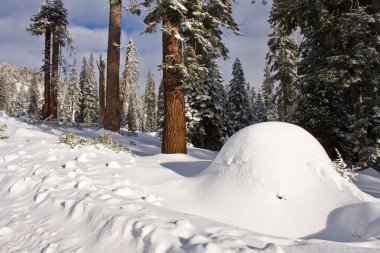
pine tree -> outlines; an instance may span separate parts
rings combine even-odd
[[[94,58],[92,53],[91,53],[88,64],[87,65],[86,73],[84,81],[83,92],[82,96],[83,100],[83,104],[84,110],[83,108],[84,123],[89,124],[96,123],[98,119],[98,92],[96,88],[95,74],[94,69]]]
[[[146,32],[151,32],[155,31],[157,25],[162,21],[163,40],[163,63],[161,67],[163,71],[164,99],[165,99],[164,108],[165,113],[164,122],[162,148],[162,153],[186,153],[186,135],[185,112],[185,94],[183,88],[184,77],[189,70],[189,65],[193,69],[197,67],[203,68],[202,64],[184,65],[183,56],[182,39],[191,39],[195,54],[199,55],[204,53],[219,54],[226,57],[228,51],[221,39],[223,33],[221,27],[227,28],[237,33],[238,29],[232,17],[231,4],[231,0],[221,1],[208,1],[202,2],[198,0],[162,1],[146,0],[142,2],[144,6],[150,6],[156,3],[146,17],[144,21],[147,25]]]
[[[137,57],[137,53],[136,48],[132,40],[129,40],[127,47],[126,59],[125,64],[124,70],[122,75],[121,90],[121,95],[120,100],[123,106],[122,115],[122,125],[127,124],[129,131],[137,131],[140,127],[142,122],[139,121],[140,116],[138,115],[139,111],[137,103],[138,103],[138,82],[140,78],[140,62]]]
[[[64,81],[60,81],[58,87],[58,98],[57,102],[58,108],[57,116],[58,120],[66,124],[70,121],[70,116],[71,116],[69,107],[70,103],[68,100],[68,79],[67,81],[66,77]]]
[[[9,116],[15,116],[15,106],[17,99],[17,92],[16,81],[14,77],[14,73],[12,73],[12,69],[8,66],[6,66],[2,69],[0,69],[0,110],[2,110],[6,112]]]
[[[266,118],[269,121],[277,120],[278,118],[277,106],[276,99],[274,92],[274,83],[270,73],[270,70],[268,65],[266,65],[264,72],[264,80],[262,86],[262,91],[263,101],[265,105],[267,115]]]
[[[256,101],[255,102],[253,112],[254,116],[254,121],[257,123],[259,123],[268,121],[268,115],[264,100],[262,93],[263,92],[259,92],[257,95]]]
[[[155,83],[153,73],[152,74],[149,69],[149,71],[147,77],[147,82],[145,91],[144,96],[144,105],[146,117],[145,127],[145,131],[152,132],[157,130],[157,103],[155,89]]]
[[[272,75],[271,79],[273,83],[277,83],[278,85],[276,93],[276,97],[278,106],[278,113],[280,121],[290,121],[290,116],[294,108],[295,101],[294,100],[298,86],[299,77],[297,72],[298,56],[298,44],[292,37],[282,24],[277,22],[273,19],[269,19],[273,31],[269,36],[268,46],[270,51],[267,55],[267,59]],[[278,9],[278,4],[275,0],[272,6],[271,15],[273,16]]]
[[[78,113],[76,118],[76,122],[83,123],[84,123],[84,100],[83,96],[84,92],[84,86],[86,75],[87,65],[87,61],[85,57],[83,57],[82,62],[81,70],[80,72],[79,79],[80,95],[81,93],[80,104],[79,113]]]
[[[80,110],[81,102],[81,92],[79,82],[78,74],[77,63],[76,59],[74,59],[71,69],[69,78],[68,83],[67,98],[67,102],[69,106],[69,113],[70,117],[69,118],[70,122],[75,122],[76,117],[77,117]]]
[[[40,99],[40,94],[38,84],[38,78],[37,74],[34,74],[32,79],[31,86],[30,84],[28,95],[29,99],[28,114],[32,116],[38,116],[39,114],[39,109],[38,107]]]
[[[277,0],[278,11],[271,18],[282,26],[289,34],[298,27],[305,38],[301,46],[301,60],[299,65],[300,85],[296,106],[295,117],[296,122],[305,128],[318,138],[331,156],[335,156],[335,148],[341,151],[344,158],[352,163],[358,163],[363,167],[378,163],[378,143],[379,138],[377,109],[379,105],[378,93],[379,79],[379,51],[378,34],[376,37],[376,14],[367,9],[369,5],[364,1],[353,2],[349,1],[312,1],[300,0],[296,1],[282,0]],[[292,18],[287,14],[291,11],[293,13]]]
[[[163,82],[161,81],[158,89],[157,106],[157,127],[158,127],[157,131],[157,135],[160,137],[162,137],[162,133],[164,120],[164,103],[163,86]]]
[[[52,119],[55,119],[57,116],[57,92],[59,80],[59,66],[63,64],[61,56],[61,49],[71,45],[72,43],[72,39],[69,35],[68,28],[67,30],[68,22],[67,18],[68,14],[67,10],[64,6],[62,0],[53,0],[53,5],[52,22],[53,26],[52,33],[52,71],[50,93],[50,114],[52,115]]]
[[[254,111],[258,95],[256,91],[254,86],[252,86],[249,90],[248,94],[252,107],[252,111]]]
[[[230,136],[239,130],[253,123],[253,119],[250,104],[249,98],[246,89],[246,82],[242,66],[238,57],[233,64],[232,79],[229,84],[228,90],[229,90],[228,94],[227,111],[226,113],[228,118],[227,124],[228,126],[228,132]]]
[[[32,24],[29,25],[27,29],[32,35],[36,36],[45,35],[44,63],[42,68],[44,72],[44,103],[42,116],[44,120],[50,116],[50,101],[51,69],[51,45],[53,25],[53,5],[47,0],[45,0],[41,6],[39,12],[31,18]]]
[[[226,97],[222,81],[222,76],[217,59],[209,59],[208,68],[208,73],[204,82],[203,95],[199,94],[196,98],[195,107],[199,111],[200,120],[196,129],[197,134],[194,131],[191,140],[195,146],[211,150],[220,150],[227,138],[227,130],[225,124],[226,118],[225,113]]]

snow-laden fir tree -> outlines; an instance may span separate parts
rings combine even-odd
[[[83,115],[84,123],[89,124],[96,123],[98,119],[98,93],[96,85],[95,75],[94,68],[94,58],[92,53],[91,53],[87,67],[85,73],[85,77],[83,87],[82,100],[83,98]]]
[[[50,113],[53,119],[57,117],[57,103],[59,76],[59,67],[64,65],[63,59],[61,52],[62,48],[68,47],[69,45],[71,49],[72,39],[69,34],[68,29],[68,20],[67,18],[68,14],[67,10],[64,6],[62,0],[53,0],[53,8],[52,21],[53,25],[52,34],[52,65],[51,88]]]
[[[161,80],[159,87],[158,88],[157,107],[157,135],[160,137],[162,137],[162,133],[164,121],[164,101],[163,88],[163,84]]]
[[[163,64],[160,65],[163,70],[163,78],[165,106],[165,115],[163,132],[162,153],[186,153],[186,134],[185,111],[185,96],[183,88],[184,76],[188,70],[183,61],[183,55],[182,40],[191,38],[193,40],[194,52],[198,55],[203,53],[218,54],[226,56],[228,51],[221,39],[223,34],[222,27],[238,33],[238,28],[232,17],[231,4],[231,0],[221,1],[207,1],[191,0],[165,1],[145,0],[143,3],[144,7],[151,7],[149,12],[144,21],[147,25],[146,32],[152,32],[156,30],[157,25],[162,23],[163,41]],[[200,63],[198,66],[203,67]]]
[[[257,93],[254,105],[253,106],[253,115],[255,123],[259,123],[268,121],[268,116],[267,111],[262,93],[261,94],[261,91]]]
[[[264,74],[264,78],[263,83],[261,89],[262,95],[266,110],[267,115],[266,117],[267,121],[273,121],[278,119],[277,105],[276,100],[274,89],[275,89],[273,80],[271,76],[270,70],[268,65],[265,66]]]
[[[0,109],[1,111],[5,111],[8,115],[13,116],[14,112],[14,106],[16,98],[17,92],[16,81],[12,76],[12,70],[7,66],[6,66],[0,70]]]
[[[141,128],[142,124],[141,119],[139,115],[140,113],[138,103],[138,82],[140,78],[140,66],[141,64],[137,54],[137,50],[132,40],[130,39],[127,46],[126,58],[124,70],[122,75],[121,90],[121,95],[120,100],[123,107],[122,125],[128,125],[128,131],[136,131]]]
[[[31,33],[33,36],[37,36],[44,35],[45,37],[44,57],[42,69],[44,73],[44,102],[42,115],[43,119],[49,118],[50,112],[50,102],[51,68],[51,45],[52,41],[53,21],[54,8],[50,1],[45,0],[41,6],[39,11],[31,19],[32,23],[28,26],[27,31]]]
[[[153,73],[152,74],[150,70],[149,71],[147,75],[147,82],[144,95],[144,109],[146,117],[145,122],[145,131],[149,132],[153,132],[157,130],[157,98],[155,90],[156,88]]]
[[[85,57],[83,57],[82,62],[81,68],[79,76],[79,82],[80,94],[82,95],[84,91],[84,86],[86,75],[87,65],[87,61]],[[81,96],[80,101],[80,106],[79,111],[76,117],[76,122],[83,123],[84,121],[84,112],[83,114],[84,108],[84,103],[83,96]]]
[[[208,59],[208,68],[207,73],[200,90],[192,89],[187,94],[187,106],[188,134],[190,142],[197,147],[212,150],[219,150],[222,146],[227,138],[227,130],[225,125],[226,117],[225,115],[226,97],[224,90],[220,68],[216,58]]]
[[[36,74],[34,74],[32,78],[28,93],[29,101],[28,110],[28,114],[33,117],[38,117],[39,113],[39,107],[40,97],[39,84],[38,75]]]
[[[376,49],[378,42],[378,37],[374,36],[371,24],[374,20],[363,8],[355,4],[347,6],[343,3],[336,5],[328,5],[329,9],[316,11],[320,16],[321,22],[315,23],[313,29],[305,35],[305,39],[301,46],[302,59],[300,63],[300,90],[297,101],[297,122],[311,132],[320,140],[331,156],[335,155],[335,148],[341,151],[346,161],[357,163],[364,167],[378,163],[379,157],[379,114],[375,112],[379,105],[379,69],[380,57]]]
[[[269,51],[266,58],[270,66],[271,78],[272,82],[277,84],[276,97],[278,109],[278,115],[280,120],[289,122],[290,120],[289,116],[293,111],[295,102],[294,101],[299,80],[297,71],[298,57],[298,44],[281,23],[279,23],[270,18],[269,21],[272,28],[272,33],[270,34],[268,43]],[[279,7],[277,1],[274,1],[272,6],[271,15],[273,16]]]
[[[226,115],[227,113],[227,124],[228,132],[230,136],[241,129],[253,123],[253,119],[250,104],[249,98],[246,89],[246,82],[242,66],[238,57],[233,64],[232,79],[228,86],[228,100],[226,108],[227,108]]]
[[[248,94],[252,107],[252,109],[253,111],[257,100],[257,93],[254,86],[251,86],[248,92]]]
[[[17,93],[17,95],[14,107],[14,114],[18,116],[24,115],[27,114],[29,102],[28,91],[27,87],[23,86],[24,87],[20,87]]]
[[[81,91],[79,83],[77,64],[77,62],[75,58],[71,67],[70,74],[68,81],[67,96],[67,102],[69,107],[70,117],[70,122],[75,122],[75,120],[79,113],[81,104]]]
[[[58,120],[66,124],[70,121],[70,106],[69,108],[70,102],[69,104],[67,93],[68,95],[68,81],[65,77],[65,80],[59,82],[58,87]]]

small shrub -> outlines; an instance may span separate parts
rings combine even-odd
[[[332,162],[334,167],[339,174],[346,180],[350,182],[354,179],[357,174],[357,170],[358,171],[361,169],[359,168],[353,167],[349,167],[344,161],[340,153],[336,148],[335,150],[337,154],[338,158],[336,159]]]
[[[88,145],[94,144],[94,140],[89,138],[84,137],[75,135],[76,134],[69,132],[71,133],[68,133],[64,136],[59,137],[60,144],[61,143],[63,143],[69,146],[71,147],[69,148],[74,148],[78,147],[79,148],[83,146]]]
[[[0,124],[0,139],[7,139],[9,138],[6,133],[7,125],[5,124]]]
[[[127,149],[120,145],[117,141],[113,140],[110,134],[108,133],[104,133],[98,137],[94,139],[81,136],[78,136],[71,132],[66,134],[66,135],[59,138],[60,143],[63,143],[71,147],[71,148],[82,147],[86,145],[101,145],[114,151],[118,153],[124,151],[132,155],[133,155],[131,151]]]

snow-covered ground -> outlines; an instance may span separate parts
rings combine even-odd
[[[303,252],[380,252],[380,201],[366,193],[380,197],[380,173],[373,170],[367,170],[360,174],[356,183],[365,193],[352,184],[345,181],[336,173],[323,149],[315,139],[302,129],[288,124],[268,123],[252,126],[241,131],[230,139],[220,153],[191,148],[188,155],[160,155],[159,140],[148,134],[140,133],[138,137],[129,137],[112,134],[123,146],[131,150],[134,155],[125,152],[117,153],[104,147],[91,145],[73,149],[59,142],[58,138],[69,132],[94,138],[102,134],[103,130],[52,129],[46,126],[29,125],[1,114],[0,123],[6,123],[8,139],[0,140],[0,252],[156,252]]]

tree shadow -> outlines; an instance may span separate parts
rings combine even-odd
[[[211,163],[213,161],[195,161],[193,162],[171,162],[161,163],[160,165],[166,168],[171,170],[176,173],[184,177],[193,177],[197,175],[207,168]]]

